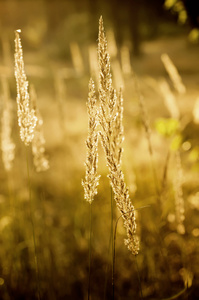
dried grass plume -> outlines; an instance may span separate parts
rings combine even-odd
[[[85,200],[89,202],[91,204],[94,199],[94,197],[97,193],[97,187],[99,183],[99,175],[97,175],[98,153],[98,134],[97,130],[98,120],[98,113],[96,103],[95,87],[94,83],[92,79],[90,79],[89,84],[89,90],[87,106],[88,118],[89,118],[88,123],[88,136],[86,141],[87,151],[87,156],[85,166],[86,164],[86,171],[85,178],[82,182],[82,184],[84,188],[84,196]]]
[[[121,155],[123,150],[122,143],[124,138],[122,121],[123,115],[123,102],[122,91],[121,89],[118,95],[112,86],[112,78],[110,68],[110,58],[107,49],[107,40],[105,34],[102,17],[100,17],[99,24],[98,49],[99,71],[100,75],[99,78],[99,94],[100,106],[99,117],[101,128],[100,136],[104,150],[109,171],[109,175],[110,183],[114,192],[114,197],[117,206],[123,218],[127,234],[127,238],[125,239],[125,243],[130,251],[135,255],[137,255],[139,250],[139,241],[136,232],[135,210],[129,195],[129,191],[124,179],[124,175],[121,168]]]
[[[35,110],[34,109],[30,109],[30,98],[28,90],[28,83],[24,68],[23,53],[21,42],[20,35],[21,30],[16,30],[15,33],[15,74],[17,90],[17,99],[16,97],[17,104],[17,108],[18,122],[20,129],[20,135],[21,139],[27,147],[32,142],[34,135],[34,130],[37,122],[37,118],[35,114]]]

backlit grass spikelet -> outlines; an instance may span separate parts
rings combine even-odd
[[[131,202],[128,188],[126,185],[121,167],[122,142],[124,138],[122,121],[123,115],[123,103],[122,92],[121,89],[118,96],[112,85],[112,80],[110,68],[110,62],[109,55],[107,51],[107,42],[104,30],[102,16],[99,21],[98,53],[99,67],[99,98],[100,102],[99,119],[101,127],[100,135],[106,158],[107,163],[109,170],[109,175],[110,183],[114,192],[114,197],[117,206],[123,218],[127,234],[127,238],[125,239],[125,243],[130,251],[135,255],[137,255],[139,250],[139,241],[136,232],[136,224],[134,207]]]
[[[20,129],[20,135],[21,139],[27,147],[32,142],[34,135],[34,130],[37,122],[37,118],[35,114],[35,110],[34,109],[30,109],[30,98],[28,90],[28,83],[24,68],[23,53],[21,42],[20,35],[21,30],[16,30],[15,33],[15,74],[17,90],[17,108],[18,122]]]
[[[85,200],[89,202],[91,204],[94,199],[94,197],[97,193],[97,187],[99,184],[99,175],[97,175],[98,153],[98,134],[97,130],[98,120],[98,113],[96,103],[95,87],[94,83],[92,79],[90,79],[89,84],[89,90],[87,106],[88,118],[89,118],[88,123],[88,136],[86,141],[87,151],[87,156],[85,166],[86,164],[86,171],[85,178],[82,182],[82,184],[84,188],[84,196]]]

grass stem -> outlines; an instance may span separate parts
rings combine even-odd
[[[138,265],[137,261],[137,257],[135,254],[135,259],[137,271],[138,278],[140,291],[141,299],[143,300],[142,288],[141,283],[140,274]]]
[[[92,203],[90,203],[89,218],[89,268],[88,283],[88,300],[90,300],[90,295],[91,279],[91,263],[92,241]]]
[[[114,238],[113,253],[113,265],[112,282],[112,299],[114,300],[115,286],[115,269],[116,253],[116,240],[117,226],[120,219],[123,215],[128,214],[132,212],[132,210],[129,211],[119,216],[117,220],[116,221],[114,234]],[[148,206],[143,206],[139,208],[133,210],[139,210],[145,208],[150,207],[150,205],[146,205]],[[141,289],[141,284],[140,286],[140,291]],[[143,297],[142,298],[143,300]]]
[[[111,236],[110,240],[111,244],[111,251],[112,249],[111,256],[112,272],[112,278],[114,278],[114,242],[113,235],[114,237],[113,230],[113,216],[114,218],[113,213],[113,192],[111,187]],[[114,294],[114,284],[112,285],[113,289],[113,296]]]
[[[33,243],[34,249],[34,254],[35,266],[36,272],[37,290],[37,299],[40,300],[41,300],[40,293],[39,275],[38,260],[37,256],[36,243],[35,231],[33,219],[32,206],[32,202],[31,185],[30,175],[29,164],[28,153],[28,149],[26,146],[26,151],[27,169],[28,182],[29,188],[29,214],[32,230]]]

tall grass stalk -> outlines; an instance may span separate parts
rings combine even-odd
[[[36,273],[37,291],[37,299],[39,300],[41,299],[40,294],[40,283],[39,276],[38,259],[36,245],[36,240],[34,223],[33,218],[32,201],[31,184],[30,171],[29,164],[28,149],[26,146],[26,153],[27,171],[28,182],[29,194],[29,214],[31,226],[32,231],[33,245],[34,249],[34,253],[35,269]]]
[[[91,286],[91,265],[92,249],[92,203],[90,204],[89,217],[89,267],[88,284],[88,300],[90,299],[90,298],[91,290],[90,292]]]
[[[120,215],[116,221],[114,233],[113,250],[113,264],[112,281],[112,299],[114,300],[115,294],[115,272],[116,256],[116,241],[117,229],[118,223],[122,216],[124,219],[124,215],[127,215],[132,213],[132,210],[130,210]],[[145,208],[147,208],[151,206],[149,205],[145,206],[143,206],[139,208],[135,209],[133,209],[133,211],[138,210]],[[142,296],[142,291],[140,277],[138,274],[139,280],[139,285],[141,293]],[[136,256],[138,254],[135,254],[135,258]],[[130,217],[131,219],[131,214]],[[137,270],[139,271],[138,268]],[[143,300],[143,295],[142,298]]]
[[[102,146],[105,153],[107,165],[109,169],[109,180],[114,193],[114,197],[117,206],[124,219],[124,226],[127,232],[127,238],[124,242],[127,247],[133,254],[138,253],[139,249],[139,241],[136,232],[136,221],[133,209],[134,209],[130,199],[128,187],[126,185],[121,167],[121,158],[123,150],[122,143],[124,138],[122,121],[123,115],[123,103],[122,90],[119,91],[118,96],[112,85],[112,77],[110,69],[110,58],[107,49],[107,41],[104,29],[102,16],[100,18],[99,23],[98,46],[99,76],[99,98],[100,102],[99,117],[101,128],[100,134]],[[126,218],[125,214],[127,211],[131,211],[131,218]]]
[[[90,214],[89,237],[89,267],[88,290],[88,300],[90,299],[90,292],[91,270],[91,249],[92,245],[91,241],[92,237],[92,207],[91,207],[94,197],[97,193],[97,187],[99,183],[99,177],[101,177],[97,174],[98,160],[98,134],[97,130],[98,122],[98,113],[96,105],[96,98],[94,81],[90,78],[89,85],[89,89],[87,106],[88,120],[88,134],[86,142],[87,150],[87,155],[85,164],[86,168],[85,177],[83,181],[82,179],[82,183],[84,190],[84,199],[89,202],[90,206]]]
[[[137,256],[135,256],[136,267],[137,271],[138,278],[140,291],[141,299],[143,300],[143,298],[144,300],[142,291],[141,280],[140,275],[139,268],[137,260]]]
[[[114,240],[113,225],[114,214],[113,211],[114,208],[113,203],[113,192],[111,187],[111,240],[110,238],[111,244],[111,255],[112,261],[111,259],[112,267],[112,276],[113,278],[114,268]]]
[[[108,250],[108,257],[111,256],[110,261],[111,259],[111,273],[113,279],[113,275],[114,267],[113,269],[114,259],[114,228],[113,224],[114,218],[114,201],[113,192],[112,188],[110,188],[110,192],[111,204],[110,208],[111,214],[110,234]],[[106,297],[106,291],[108,279],[108,266],[107,266],[105,274],[105,281],[104,296],[104,300]]]

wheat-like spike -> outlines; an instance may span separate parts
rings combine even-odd
[[[113,126],[112,124],[114,120],[115,114],[115,109],[117,98],[116,92],[112,86],[112,79],[110,63],[110,59],[109,55],[107,51],[107,40],[105,34],[102,17],[100,17],[99,24],[98,47],[98,51],[99,73],[99,89],[100,111],[99,118],[100,123],[104,130],[108,132],[107,138],[110,144],[112,143],[111,137],[112,137]]]
[[[35,111],[37,118],[37,123],[34,132],[34,136],[32,142],[32,143],[33,163],[37,172],[45,171],[50,168],[49,167],[49,161],[46,156],[45,151],[45,140],[43,130],[43,120],[38,108],[37,107],[37,97],[35,89],[33,85],[30,85],[30,92],[31,108]]]
[[[11,134],[12,130],[12,104],[10,99],[9,90],[8,84],[6,79],[5,78],[1,78],[3,93],[2,98],[3,96],[3,111],[1,121],[1,142],[2,158],[4,166],[6,171],[10,171],[12,167],[14,158],[15,156],[15,145],[12,138]]]
[[[28,83],[25,72],[24,68],[23,53],[21,42],[20,35],[21,30],[16,30],[15,33],[15,74],[17,90],[17,108],[18,122],[20,129],[20,135],[21,139],[27,147],[32,142],[34,135],[34,130],[37,122],[37,118],[35,114],[35,110],[34,109],[30,109],[30,98],[28,90]]]
[[[85,178],[82,182],[82,184],[84,188],[84,196],[85,200],[89,202],[91,204],[94,199],[94,197],[97,193],[97,187],[99,184],[99,180],[100,176],[98,174],[97,176],[98,154],[98,134],[97,130],[98,120],[98,113],[96,105],[96,101],[95,88],[94,82],[91,77],[89,84],[89,90],[87,106],[88,118],[89,118],[88,123],[88,136],[86,141],[87,151],[87,156],[85,166],[86,164],[86,171]]]
[[[99,118],[100,124],[102,129],[100,133],[102,144],[104,149],[109,170],[109,177],[112,188],[114,192],[114,197],[118,208],[123,217],[125,226],[127,233],[127,239],[124,241],[128,248],[134,255],[138,254],[139,248],[139,242],[136,233],[136,224],[134,207],[131,202],[129,195],[129,192],[124,180],[124,175],[121,169],[121,159],[123,135],[123,127],[122,123],[123,111],[123,100],[121,90],[117,98],[116,92],[112,86],[112,79],[110,69],[109,55],[107,51],[107,42],[104,30],[102,17],[100,17],[99,24],[98,53],[100,75],[99,80],[99,97],[100,103]]]
[[[107,97],[106,97],[112,90],[112,78],[110,68],[110,57],[107,51],[107,40],[106,38],[104,29],[102,16],[101,16],[99,21],[99,25],[98,44],[98,51],[99,71],[99,91],[100,97],[101,99],[104,103],[108,101]]]
[[[178,233],[183,234],[185,233],[185,229],[184,224],[185,217],[184,200],[182,187],[183,179],[182,167],[181,163],[181,159],[179,151],[178,150],[175,154],[176,166],[177,171],[176,178],[175,183],[174,181],[175,200],[176,221],[177,225],[177,229]]]

